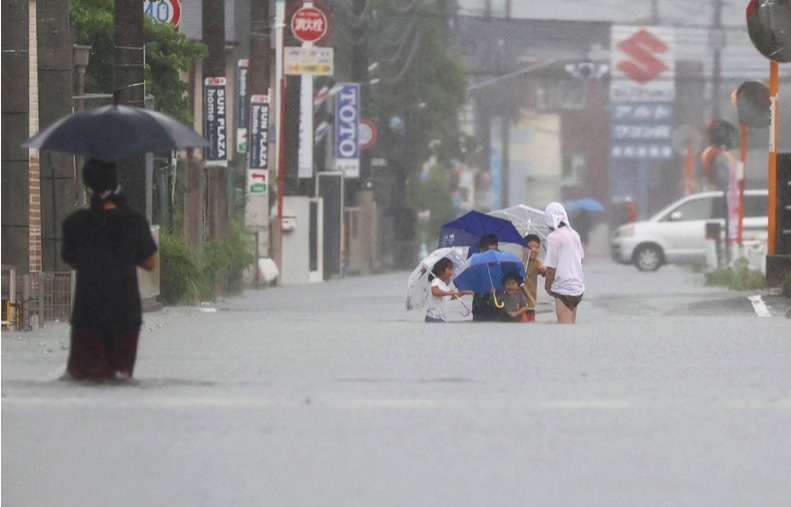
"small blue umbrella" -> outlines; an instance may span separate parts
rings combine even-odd
[[[604,206],[596,200],[589,198],[576,199],[578,200],[565,201],[563,205],[567,212],[581,211],[596,212],[604,212],[605,210]]]
[[[456,287],[462,290],[471,290],[480,294],[490,292],[491,288],[499,289],[503,288],[502,278],[508,273],[512,272],[517,274],[523,279],[525,275],[524,267],[520,259],[515,255],[509,252],[496,250],[489,251],[472,255],[465,264],[460,267],[453,281]]]
[[[482,237],[490,234],[495,236],[499,242],[510,243],[525,245],[523,237],[509,220],[473,211],[471,211],[452,221],[445,224],[441,227],[438,248],[454,246],[469,246],[471,254],[478,251],[478,246]]]

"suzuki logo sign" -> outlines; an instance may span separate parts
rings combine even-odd
[[[611,77],[610,98],[611,102],[621,102],[625,101],[640,102],[670,101],[674,100],[675,63],[673,43],[674,33],[672,28],[652,27],[638,27],[622,25],[614,25],[611,34]]]
[[[623,60],[617,63],[617,68],[625,74],[636,81],[643,83],[654,79],[669,67],[660,59],[656,55],[667,52],[669,48],[665,43],[643,28],[625,41],[620,42],[617,46],[622,52],[629,56],[629,60]]]

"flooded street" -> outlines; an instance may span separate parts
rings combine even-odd
[[[3,501],[9,506],[62,505],[218,505],[457,506],[500,505],[785,506],[791,496],[791,437],[790,327],[783,308],[769,306],[771,318],[757,317],[746,294],[702,286],[702,275],[672,265],[649,274],[596,257],[585,262],[587,291],[575,326],[558,326],[542,290],[536,324],[455,323],[426,326],[422,314],[403,311],[406,273],[347,278],[314,285],[286,286],[256,291],[212,306],[170,308],[146,315],[133,386],[86,386],[58,381],[67,357],[68,325],[60,324],[27,333],[2,333]]]

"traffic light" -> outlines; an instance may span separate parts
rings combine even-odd
[[[791,0],[750,0],[746,10],[746,17],[749,36],[757,50],[766,57],[778,63],[786,63],[791,62]]]
[[[595,79],[603,77],[609,70],[609,66],[605,64],[600,64],[590,61],[581,61],[579,62],[566,64],[564,68],[572,76],[579,79]]]
[[[770,115],[770,104],[769,90],[767,86],[757,81],[746,81],[739,86],[735,93],[735,103],[740,124],[748,126],[752,128],[765,128],[769,126],[771,122]]]
[[[706,127],[706,137],[710,146],[724,147],[729,150],[735,146],[739,139],[739,132],[733,124],[724,120],[715,119],[715,120],[710,121]]]

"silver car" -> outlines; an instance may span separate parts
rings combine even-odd
[[[706,236],[706,223],[717,222],[722,226],[724,231],[726,211],[725,198],[721,192],[706,192],[688,196],[679,200],[668,206],[647,220],[634,222],[623,225],[614,231],[611,238],[611,256],[615,261],[626,264],[633,264],[642,271],[656,271],[662,264],[700,261],[704,261],[707,249]],[[743,228],[743,241],[766,241],[768,224],[768,190],[745,190],[745,198]]]

